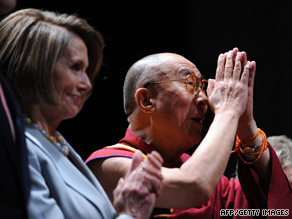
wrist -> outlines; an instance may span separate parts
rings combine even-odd
[[[236,135],[236,133],[239,117],[236,113],[230,112],[220,112],[222,113],[217,113],[214,117],[212,124],[218,124],[220,128],[232,130],[233,134]]]
[[[223,118],[224,120],[228,119],[235,120],[238,122],[240,117],[239,116],[237,112],[236,111],[228,110],[222,110],[215,112],[214,117],[215,118]]]
[[[253,164],[257,162],[261,157],[263,153],[266,149],[268,144],[266,134],[260,129],[258,129],[258,132],[250,139],[244,141],[240,140],[238,136],[237,135],[236,142],[236,147],[234,151],[232,151],[232,153],[237,152],[238,156],[244,163],[249,164]],[[263,142],[259,145],[253,146],[245,146],[244,148],[243,144],[247,144],[250,145],[250,143],[256,139],[257,139],[258,136],[261,136],[261,141]]]
[[[237,131],[237,135],[238,137],[242,142],[242,146],[244,147],[248,146],[250,147],[255,146],[261,144],[262,140],[261,135],[258,134],[255,138],[253,138],[258,132],[258,128],[254,119],[251,120],[243,123],[240,121],[238,125]]]

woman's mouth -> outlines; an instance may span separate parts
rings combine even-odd
[[[69,95],[74,101],[77,105],[80,105],[82,100],[82,97],[79,95],[69,94]]]

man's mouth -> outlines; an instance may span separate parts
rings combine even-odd
[[[192,120],[198,123],[203,124],[203,122],[204,118],[191,118]]]

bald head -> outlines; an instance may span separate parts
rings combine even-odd
[[[171,53],[158,53],[160,54],[155,54],[147,56],[139,60],[131,66],[127,73],[124,84],[123,93],[124,107],[124,111],[128,117],[136,108],[135,97],[136,90],[141,87],[144,87],[147,83],[160,80],[160,75],[163,71],[165,66],[163,64],[169,61],[180,58],[186,59],[179,55]]]
[[[156,66],[159,62],[159,55],[155,54],[156,55],[150,55],[143,58],[138,61],[131,66],[127,73],[124,83],[123,94],[124,106],[124,110],[127,116],[128,116],[133,112],[136,107],[135,98],[135,93],[138,88],[142,86],[142,83],[153,76],[153,70],[151,70],[151,66]]]

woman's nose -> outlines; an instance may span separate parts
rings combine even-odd
[[[91,82],[86,72],[84,72],[81,77],[80,80],[79,86],[78,89],[82,91],[84,93],[86,93],[91,90],[92,86]]]

